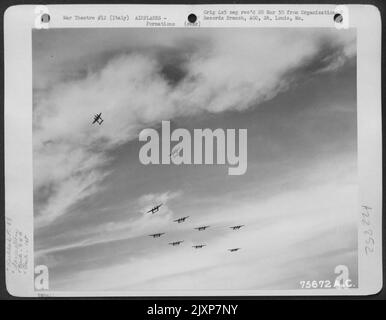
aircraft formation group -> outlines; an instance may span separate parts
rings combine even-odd
[[[98,123],[100,126],[104,121],[101,116],[102,114],[101,112],[97,114],[95,114],[93,119],[92,124]],[[153,207],[145,213],[149,213],[154,214],[158,212],[160,208],[163,204],[162,203]],[[175,222],[179,224],[185,222],[185,220],[189,218],[189,216],[185,216],[174,220],[172,221]],[[210,227],[209,225],[205,225],[203,226],[199,226],[193,229],[200,231],[203,231]],[[154,238],[160,238],[161,236],[165,234],[166,233],[156,233],[148,235]],[[177,246],[184,242],[184,240],[180,240],[182,241],[178,241],[170,242],[169,245],[173,246]],[[244,226],[245,225],[236,225],[229,227],[233,230],[238,230]],[[196,249],[201,249],[207,245],[205,244],[200,244],[198,245],[193,245],[192,247]],[[235,252],[241,249],[242,248],[231,248],[227,250],[230,252]],[[177,153],[178,153],[178,150],[174,150],[169,156],[171,157]]]
[[[146,212],[147,213],[155,214],[155,213],[159,212],[160,208],[163,204],[162,203],[155,206]],[[179,224],[185,222],[189,217],[190,216],[185,216],[174,220],[172,221]],[[202,225],[204,226],[199,226],[195,228],[194,229],[198,231],[204,231],[210,227],[210,225]],[[155,238],[159,238],[167,233],[162,232],[164,233],[157,233],[151,234],[148,236]],[[179,246],[182,242],[183,244],[184,240],[179,240],[181,241],[176,241],[168,243],[169,245],[174,246]],[[238,230],[245,226],[243,225],[236,225],[228,227],[233,230]],[[201,249],[206,246],[208,245],[205,244],[200,244],[191,246],[195,249]],[[241,249],[242,248],[229,248],[228,251],[231,252],[235,252]]]
[[[145,213],[149,213],[153,214],[159,211],[159,208],[164,204],[160,204],[155,206]],[[185,216],[174,220],[172,221],[175,222],[179,224],[185,222],[185,220],[189,218],[189,216]],[[200,231],[203,231],[210,227],[209,225],[203,225],[205,226],[200,226],[193,229]],[[178,241],[170,242],[169,245],[174,246],[179,246],[182,242],[183,244],[184,240],[182,240]],[[154,238],[159,238],[166,233],[155,233],[148,235]],[[229,227],[233,230],[238,230],[244,226],[245,225],[236,225]],[[193,245],[192,247],[196,249],[201,249],[207,245],[205,244],[200,244],[198,245]],[[171,154],[170,152],[169,157],[173,157],[180,150],[176,149]],[[227,250],[230,252],[235,252],[241,249],[242,248],[232,248]]]

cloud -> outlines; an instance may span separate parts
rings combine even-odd
[[[210,219],[214,215],[225,217],[234,216],[237,209],[237,219],[246,221],[246,227],[239,231],[228,230],[221,234],[213,230],[206,231],[216,235],[207,239],[208,246],[198,251],[190,247],[195,244],[194,239],[187,237],[181,247],[171,247],[161,241],[155,242],[153,250],[147,250],[146,254],[121,258],[113,264],[78,271],[57,279],[51,286],[58,290],[136,290],[140,291],[175,290],[205,290],[281,288],[292,289],[299,287],[299,280],[312,279],[325,280],[334,278],[334,267],[339,264],[348,264],[354,278],[356,262],[356,228],[353,219],[357,201],[346,201],[356,198],[358,190],[356,185],[331,183],[315,186],[311,189],[305,188],[276,195],[263,201],[251,199],[248,203],[208,213]],[[242,247],[235,255],[226,250],[233,247]]]
[[[167,202],[181,196],[182,192],[180,191],[176,192],[172,192],[171,191],[167,192],[161,193],[156,193],[146,194],[142,196],[138,199],[138,203],[141,207],[141,211],[143,212],[156,205],[162,204],[163,208],[167,208]]]
[[[34,255],[38,258],[45,258],[46,255],[54,253],[54,254],[73,249],[79,249],[100,244],[105,244],[111,242],[125,240],[145,236],[155,232],[161,228],[166,228],[172,221],[174,214],[172,210],[167,206],[169,202],[181,196],[181,192],[173,192],[169,191],[164,193],[146,194],[142,196],[134,203],[130,203],[127,208],[122,210],[129,212],[134,209],[136,215],[127,215],[126,219],[115,222],[111,222],[93,227],[89,229],[83,229],[81,235],[83,240],[73,241],[70,236],[69,243],[41,248],[37,248]],[[163,205],[156,214],[153,215],[146,212],[151,208],[158,203],[162,203]]]
[[[319,54],[327,40],[333,48],[338,48],[339,54],[330,56],[324,66],[325,71],[336,70],[352,53],[353,33],[339,33],[334,30],[310,32],[306,30],[291,31],[274,29],[270,30],[251,30],[207,30],[196,33],[172,32],[167,37],[162,31],[136,41],[130,46],[118,44],[118,39],[108,41],[113,52],[99,51],[95,45],[105,39],[102,32],[96,36],[90,31],[90,37],[95,43],[90,46],[94,51],[82,45],[83,57],[78,54],[78,43],[71,43],[61,59],[60,52],[56,51],[58,64],[49,69],[47,61],[39,59],[39,50],[44,50],[44,40],[42,48],[34,46],[37,70],[43,73],[38,75],[34,95],[34,181],[36,194],[47,186],[52,186],[52,191],[41,205],[37,214],[37,227],[44,227],[63,216],[72,205],[99,190],[101,183],[108,173],[107,168],[110,162],[109,152],[118,146],[135,139],[140,129],[157,125],[162,120],[169,120],[182,116],[198,114],[204,111],[215,113],[231,110],[245,110],[273,97],[279,92],[287,89],[297,79],[288,75]],[[102,126],[91,125],[92,115],[101,112],[104,121]],[[54,71],[66,70],[68,66],[73,72],[65,77],[55,76],[48,82]],[[68,50],[74,51],[78,61],[69,59]],[[168,52],[173,55],[173,59],[167,59]],[[163,44],[157,37],[168,40]],[[77,73],[81,68],[84,72]]]

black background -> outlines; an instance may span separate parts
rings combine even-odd
[[[280,309],[273,307],[269,308],[269,313],[260,313],[261,300],[382,300],[386,300],[385,291],[385,280],[383,280],[383,289],[376,295],[358,297],[354,296],[343,297],[325,296],[304,297],[300,296],[282,297],[171,297],[102,298],[17,298],[12,296],[7,292],[5,282],[5,231],[4,210],[5,206],[4,199],[4,157],[2,155],[0,170],[1,179],[0,206],[3,210],[0,216],[0,300],[18,301],[23,300],[61,300],[111,300],[125,300],[125,306],[124,313],[119,316],[128,319],[145,319],[149,320],[168,319],[247,319],[270,318],[276,316]],[[2,106],[4,106],[4,61],[3,20],[4,12],[9,6],[27,4],[39,5],[64,4],[165,4],[331,4],[335,2],[322,0],[314,1],[283,1],[279,0],[258,2],[254,1],[188,1],[184,2],[170,1],[165,2],[155,1],[102,1],[98,0],[86,1],[68,1],[64,0],[58,1],[29,1],[16,0],[12,1],[1,1],[1,33],[0,47],[2,58],[0,63],[2,84],[0,88]],[[148,308],[155,305],[160,306],[174,306],[191,309],[191,304],[238,304],[238,310],[236,316],[228,316],[204,315],[199,317],[182,314],[177,318],[165,315],[151,316],[146,315]],[[312,310],[306,310],[302,308],[283,308],[285,315],[295,314],[299,316],[316,317],[322,316],[345,315],[350,311],[359,311],[367,318],[371,318],[374,309],[351,304],[355,307],[334,309],[318,307]],[[79,312],[72,308],[60,308],[54,313],[47,313],[45,307],[37,311],[37,316],[61,316],[70,315],[80,317]],[[385,11],[385,1],[354,1],[350,0],[347,4],[370,4],[375,6],[379,9],[383,23]],[[4,156],[4,108],[1,109],[0,116],[0,148]],[[385,59],[384,52],[385,34],[382,26],[382,83],[383,85]],[[385,279],[385,237],[383,237],[383,274]],[[13,314],[17,315],[23,310],[14,304]],[[110,307],[106,310],[109,318],[113,316],[115,309]],[[385,122],[385,114],[382,107],[382,128]],[[385,146],[384,129],[382,129],[383,143],[383,150]],[[384,91],[382,85],[382,106],[384,105]],[[383,236],[386,234],[385,226],[383,222]],[[383,161],[383,172],[385,172],[385,161]],[[99,305],[91,309],[102,309]],[[383,210],[383,221],[386,214]],[[385,203],[383,199],[383,208],[385,208]],[[385,173],[382,180],[385,181]],[[346,4],[345,2],[335,4]]]

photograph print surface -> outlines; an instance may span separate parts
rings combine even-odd
[[[33,55],[33,152],[35,265],[45,265],[49,271],[49,289],[59,291],[148,291],[243,290],[284,290],[305,288],[307,281],[323,281],[333,283],[343,270],[353,286],[358,286],[357,272],[358,264],[356,215],[358,211],[356,67],[356,30],[339,30],[327,28],[185,28],[146,29],[140,28],[70,28],[32,31]]]

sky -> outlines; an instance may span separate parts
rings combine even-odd
[[[232,290],[297,289],[301,280],[333,280],[336,265],[346,265],[355,284],[357,280],[357,234],[355,215],[357,211],[356,56],[355,30],[309,29],[230,29],[112,29],[96,28],[92,29],[54,29],[33,31],[33,116],[35,264],[45,264],[49,269],[51,290],[98,291]],[[137,138],[141,129],[152,128],[161,132],[161,121],[170,121],[172,129],[248,129],[248,167],[245,175],[228,175],[228,165],[143,165],[137,156],[143,143]],[[103,125],[92,124],[94,115],[102,112]],[[147,210],[160,203],[164,204],[156,214],[146,214]],[[178,224],[172,221],[182,216],[190,216],[184,223]],[[148,235],[164,231],[163,237],[154,239]],[[180,246],[171,247],[168,242],[185,240]],[[239,224],[246,225],[235,232],[228,227]],[[201,225],[211,225],[206,231],[194,230]],[[207,244],[202,250],[191,247],[198,244]],[[242,248],[231,253],[228,248]]]

